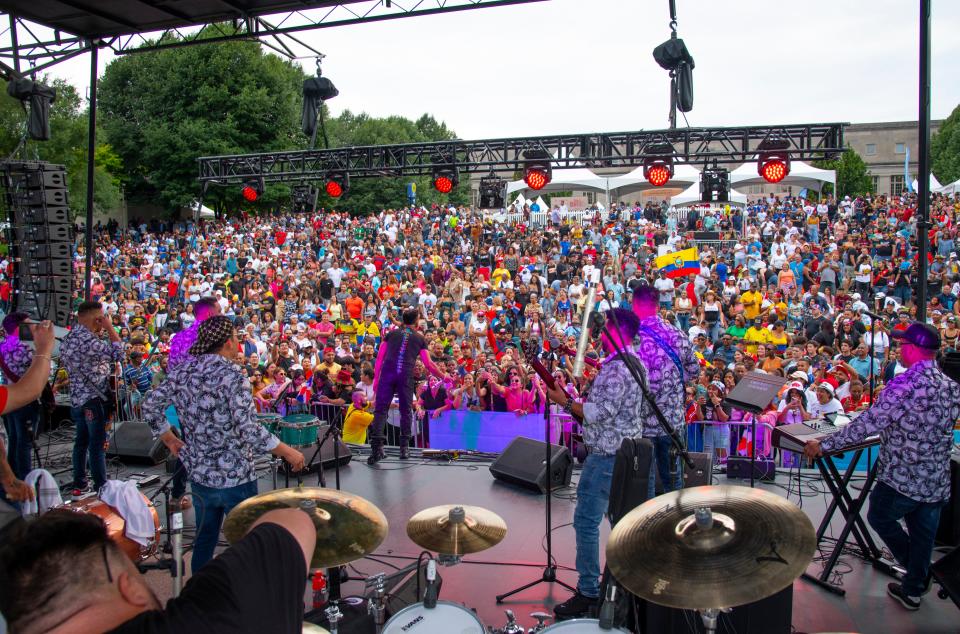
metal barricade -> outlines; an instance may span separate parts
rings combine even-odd
[[[687,447],[691,451],[712,453],[713,464],[723,464],[730,455],[747,457],[751,455],[750,448],[752,428],[754,424],[759,441],[756,445],[756,458],[770,458],[774,455],[771,439],[774,426],[766,422],[746,420],[748,421],[697,421],[687,424]]]

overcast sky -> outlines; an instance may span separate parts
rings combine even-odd
[[[548,0],[544,2],[317,30],[296,35],[327,55],[323,71],[341,91],[329,104],[335,115],[346,109],[378,116],[397,114],[414,119],[426,112],[445,122],[463,139],[667,128],[668,76],[652,59],[651,49],[669,37],[667,0]],[[678,0],[678,30],[694,58],[694,109],[687,116],[691,126],[755,125],[776,123],[863,122],[916,119],[918,115],[918,2],[906,0],[805,0],[801,3],[770,0]],[[932,33],[932,117],[945,118],[960,101],[960,1],[935,0]],[[84,95],[90,78],[88,56],[54,67],[51,72],[76,84]],[[101,53],[101,71],[112,55]],[[313,72],[313,60],[303,60],[306,71]]]

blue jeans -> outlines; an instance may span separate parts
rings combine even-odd
[[[13,472],[18,479],[24,479],[31,469],[32,465],[32,440],[36,435],[39,423],[39,403],[32,403],[5,415],[9,440],[8,453],[8,461]]]
[[[577,502],[573,522],[576,538],[576,569],[579,576],[577,586],[579,593],[589,598],[598,598],[600,593],[599,582],[601,573],[599,561],[599,527],[603,517],[607,514],[615,457],[591,453],[584,462],[577,490]]]
[[[76,427],[76,431],[73,452],[73,487],[81,489],[86,488],[87,478],[86,468],[88,455],[95,489],[99,490],[106,481],[107,477],[104,445],[106,441],[106,428],[107,418],[103,401],[97,397],[86,402],[82,407],[71,407],[71,417]]]
[[[929,503],[919,502],[905,496],[883,482],[878,482],[870,497],[870,504],[867,518],[870,525],[882,539],[896,559],[907,570],[902,582],[902,590],[907,596],[918,597],[922,595],[930,569],[930,561],[943,503]],[[905,522],[908,531],[904,531],[900,523],[901,518]]]
[[[670,436],[662,435],[650,439],[653,445],[653,458],[651,462],[648,492],[648,499],[653,499],[656,495],[656,476],[659,475],[664,494],[678,489],[678,457],[671,460],[670,455],[672,444]]]
[[[204,486],[191,479],[191,486],[196,516],[198,517],[197,534],[192,550],[191,569],[194,574],[213,558],[214,551],[219,539],[220,531],[224,517],[240,502],[257,494],[257,480],[226,488],[215,488]]]

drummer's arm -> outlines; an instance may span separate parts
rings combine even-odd
[[[286,509],[277,509],[269,511],[256,520],[250,527],[251,531],[261,524],[277,524],[286,530],[296,539],[302,550],[306,567],[309,570],[313,552],[315,548],[317,536],[317,530],[312,520],[306,513],[299,509]]]

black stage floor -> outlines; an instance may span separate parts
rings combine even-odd
[[[369,499],[381,509],[390,522],[389,536],[373,556],[398,567],[407,565],[421,550],[406,537],[405,524],[416,511],[441,504],[458,503],[485,507],[501,515],[509,527],[505,540],[490,550],[466,557],[460,565],[440,569],[444,580],[441,598],[473,607],[485,625],[503,626],[505,607],[514,611],[523,627],[534,625],[530,612],[551,610],[553,605],[566,599],[569,593],[558,585],[540,584],[497,605],[494,596],[540,577],[545,561],[544,538],[544,497],[494,480],[488,470],[489,462],[442,462],[421,460],[401,461],[391,457],[376,467],[367,467],[364,456],[358,456],[341,471],[343,489]],[[885,594],[886,585],[891,579],[854,556],[845,554],[837,568],[846,597],[837,596],[799,578],[794,584],[793,627],[795,632],[841,632],[917,634],[960,633],[960,613],[951,601],[937,599],[935,591],[925,597],[920,611],[909,613]],[[573,514],[575,504],[573,487],[553,493],[553,545],[560,578],[575,586]],[[812,472],[803,471],[802,485],[782,472],[774,483],[764,483],[762,487],[801,503],[815,525],[819,523],[828,501],[824,487]],[[153,571],[147,575],[151,585],[163,601],[171,595],[170,579],[166,572]],[[354,562],[351,574],[389,573],[392,569],[383,563],[366,559]],[[163,468],[127,467],[111,468],[111,477],[142,471],[159,474]],[[343,595],[362,594],[362,582],[352,581],[344,585]],[[260,480],[260,492],[272,489],[272,477],[266,472]],[[714,484],[740,483],[721,475],[714,477]],[[304,486],[316,486],[316,475],[305,477]],[[600,544],[605,544],[609,528],[604,526]],[[327,470],[328,483],[333,486],[334,470]],[[184,517],[188,526],[193,522],[192,510]],[[819,564],[813,562],[808,571],[819,573]],[[573,485],[580,475],[575,470]],[[835,535],[841,524],[836,519]]]

